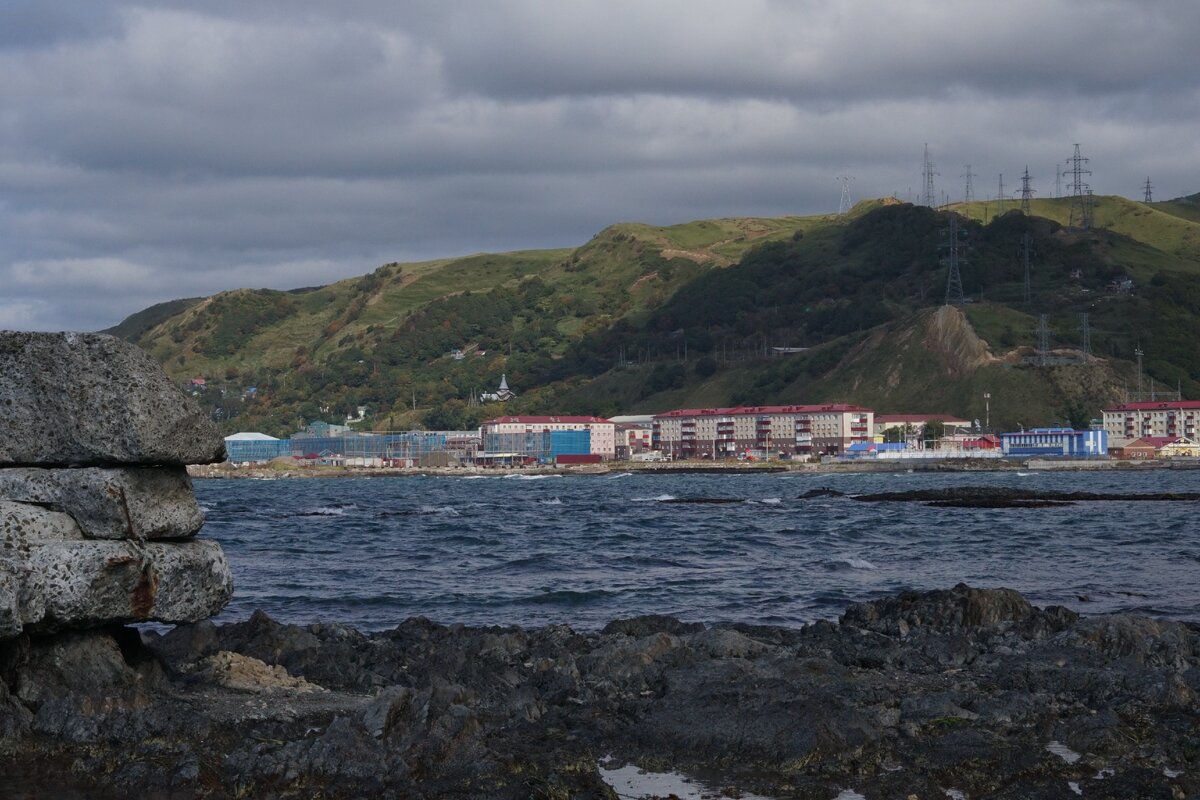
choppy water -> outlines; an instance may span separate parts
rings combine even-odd
[[[1200,470],[1114,473],[1009,473],[801,475],[639,475],[455,478],[436,477],[254,481],[196,481],[196,492],[209,518],[203,535],[221,541],[235,571],[236,595],[222,619],[244,619],[255,607],[288,622],[339,621],[374,630],[392,627],[411,615],[424,615],[438,622],[543,624],[563,621],[579,629],[597,628],[615,617],[660,612],[698,621],[734,621],[794,625],[840,614],[848,603],[911,588],[944,588],[959,583],[1017,588],[1037,604],[1062,604],[1087,614],[1123,610],[1200,620],[1200,502],[1097,502],[1053,509],[936,509],[913,503],[861,503],[848,498],[798,499],[804,491],[823,486],[854,493],[961,485],[997,485],[1104,492],[1200,491]],[[740,502],[718,506],[661,503],[671,497],[737,498]]]

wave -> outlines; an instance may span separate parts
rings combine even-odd
[[[631,502],[664,502],[678,499],[676,496],[668,494],[664,494],[653,497],[637,497],[631,498]]]
[[[524,474],[511,474],[503,476],[505,479],[516,480],[538,480],[564,477],[563,475],[555,474],[534,474],[530,475]]]
[[[765,498],[756,501],[752,501],[760,504],[769,505],[778,505],[782,502],[781,498],[775,497]]]
[[[832,559],[825,563],[833,569],[851,569],[871,571],[879,569],[874,564],[864,559],[852,556]]]
[[[632,477],[634,473],[626,472],[622,472],[624,473],[619,473],[607,476],[611,480],[621,478]]]
[[[324,506],[304,511],[298,512],[295,516],[344,516],[348,509],[355,509],[354,504],[339,506]]]
[[[563,501],[559,497],[555,497],[548,500],[544,500],[538,501],[540,505],[555,506],[560,506],[564,505]]]

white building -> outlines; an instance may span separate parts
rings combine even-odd
[[[1197,419],[1200,415],[1200,401],[1176,401],[1126,403],[1103,409],[1103,422],[1105,430],[1115,446],[1135,439],[1147,437],[1197,437]]]
[[[854,442],[870,442],[872,438],[873,410],[847,404],[807,405],[717,408],[713,409],[681,409],[657,415],[654,419],[653,440],[654,448],[673,458],[728,458],[747,451],[780,455],[784,457],[841,454]]]

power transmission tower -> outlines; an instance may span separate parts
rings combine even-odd
[[[1021,212],[1027,216],[1031,215],[1031,203],[1032,195],[1036,192],[1031,187],[1031,177],[1029,173],[1028,166],[1026,166],[1022,179],[1021,200]]]
[[[1084,229],[1090,229],[1094,227],[1094,217],[1095,201],[1093,191],[1089,186],[1085,192],[1083,208],[1083,216],[1082,225]]]
[[[1046,366],[1049,352],[1049,339],[1051,331],[1048,327],[1048,318],[1046,314],[1040,314],[1036,333],[1038,338],[1037,353],[1037,366]]]
[[[924,152],[923,185],[924,185],[923,196],[923,201],[925,205],[931,208],[935,207],[937,198],[934,187],[934,176],[940,174],[934,171],[934,165],[929,154],[928,144],[926,142]]]
[[[1144,202],[1149,203],[1153,202],[1152,195],[1153,186],[1148,176],[1144,185]]]
[[[1024,269],[1023,292],[1023,300],[1024,304],[1027,308],[1032,306],[1031,287],[1031,262],[1030,258],[1031,236],[1027,231],[1023,237],[1023,265]]]
[[[1069,227],[1081,226],[1086,229],[1090,227],[1090,214],[1086,197],[1088,190],[1088,185],[1084,180],[1084,176],[1093,174],[1085,166],[1090,160],[1081,156],[1080,145],[1075,143],[1073,156],[1067,160],[1071,182],[1068,187],[1072,197],[1069,221]]]
[[[1085,312],[1080,313],[1080,322],[1079,329],[1081,333],[1081,348],[1085,355],[1091,355],[1091,344],[1090,333],[1089,314]]]
[[[998,205],[997,212],[997,217],[1004,215],[1004,202],[1006,198],[1003,179],[1003,175],[999,174],[999,181],[998,194],[997,201]]]
[[[851,203],[849,189],[849,182],[855,179],[853,176],[839,176],[838,180],[841,182],[841,195],[839,203],[839,207],[838,216],[844,215],[851,209]]]
[[[1056,164],[1055,190],[1054,197],[1059,199],[1061,196],[1061,180],[1062,174],[1061,169],[1061,165]]]
[[[1135,349],[1137,377],[1137,403],[1143,400],[1143,360],[1144,352],[1138,344]]]
[[[945,298],[945,305],[961,305],[965,304],[960,267],[964,260],[962,252],[965,248],[962,238],[964,233],[960,228],[957,214],[951,213],[948,231],[947,252],[946,261],[948,268],[947,288]]]
[[[962,176],[965,180],[964,203],[970,203],[974,201],[973,182],[973,177],[978,177],[978,175],[972,172],[971,165],[966,163],[965,168],[966,172]]]

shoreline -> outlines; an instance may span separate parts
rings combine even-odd
[[[459,477],[562,476],[599,476],[621,474],[677,475],[690,474],[756,475],[763,474],[833,475],[847,473],[961,473],[1029,471],[1034,472],[1087,472],[1177,470],[1200,470],[1200,461],[1193,459],[1173,461],[1148,460],[1143,461],[1029,459],[1025,461],[966,459],[870,462],[800,463],[765,462],[719,465],[703,462],[678,462],[656,463],[634,462],[607,462],[602,465],[572,465],[511,468],[486,467],[391,468],[322,466],[308,467],[283,464],[237,467],[227,463],[187,467],[192,479],[250,479],[261,480],[329,478]]]
[[[1083,616],[1060,606],[1037,607],[1010,589],[979,589],[960,584],[951,589],[901,593],[847,606],[839,618],[796,627],[690,623],[660,614],[614,619],[599,631],[579,632],[564,624],[525,627],[442,625],[414,616],[387,630],[369,634],[338,623],[285,625],[258,611],[241,623],[180,625],[165,634],[125,629],[29,637],[0,644],[11,694],[0,680],[0,775],[14,776],[16,796],[273,798],[393,796],[508,800],[613,797],[617,776],[647,773],[645,785],[686,775],[711,796],[789,798],[952,796],[1017,798],[1088,797],[1189,797],[1199,791],[1200,623],[1164,621],[1133,614]]]

